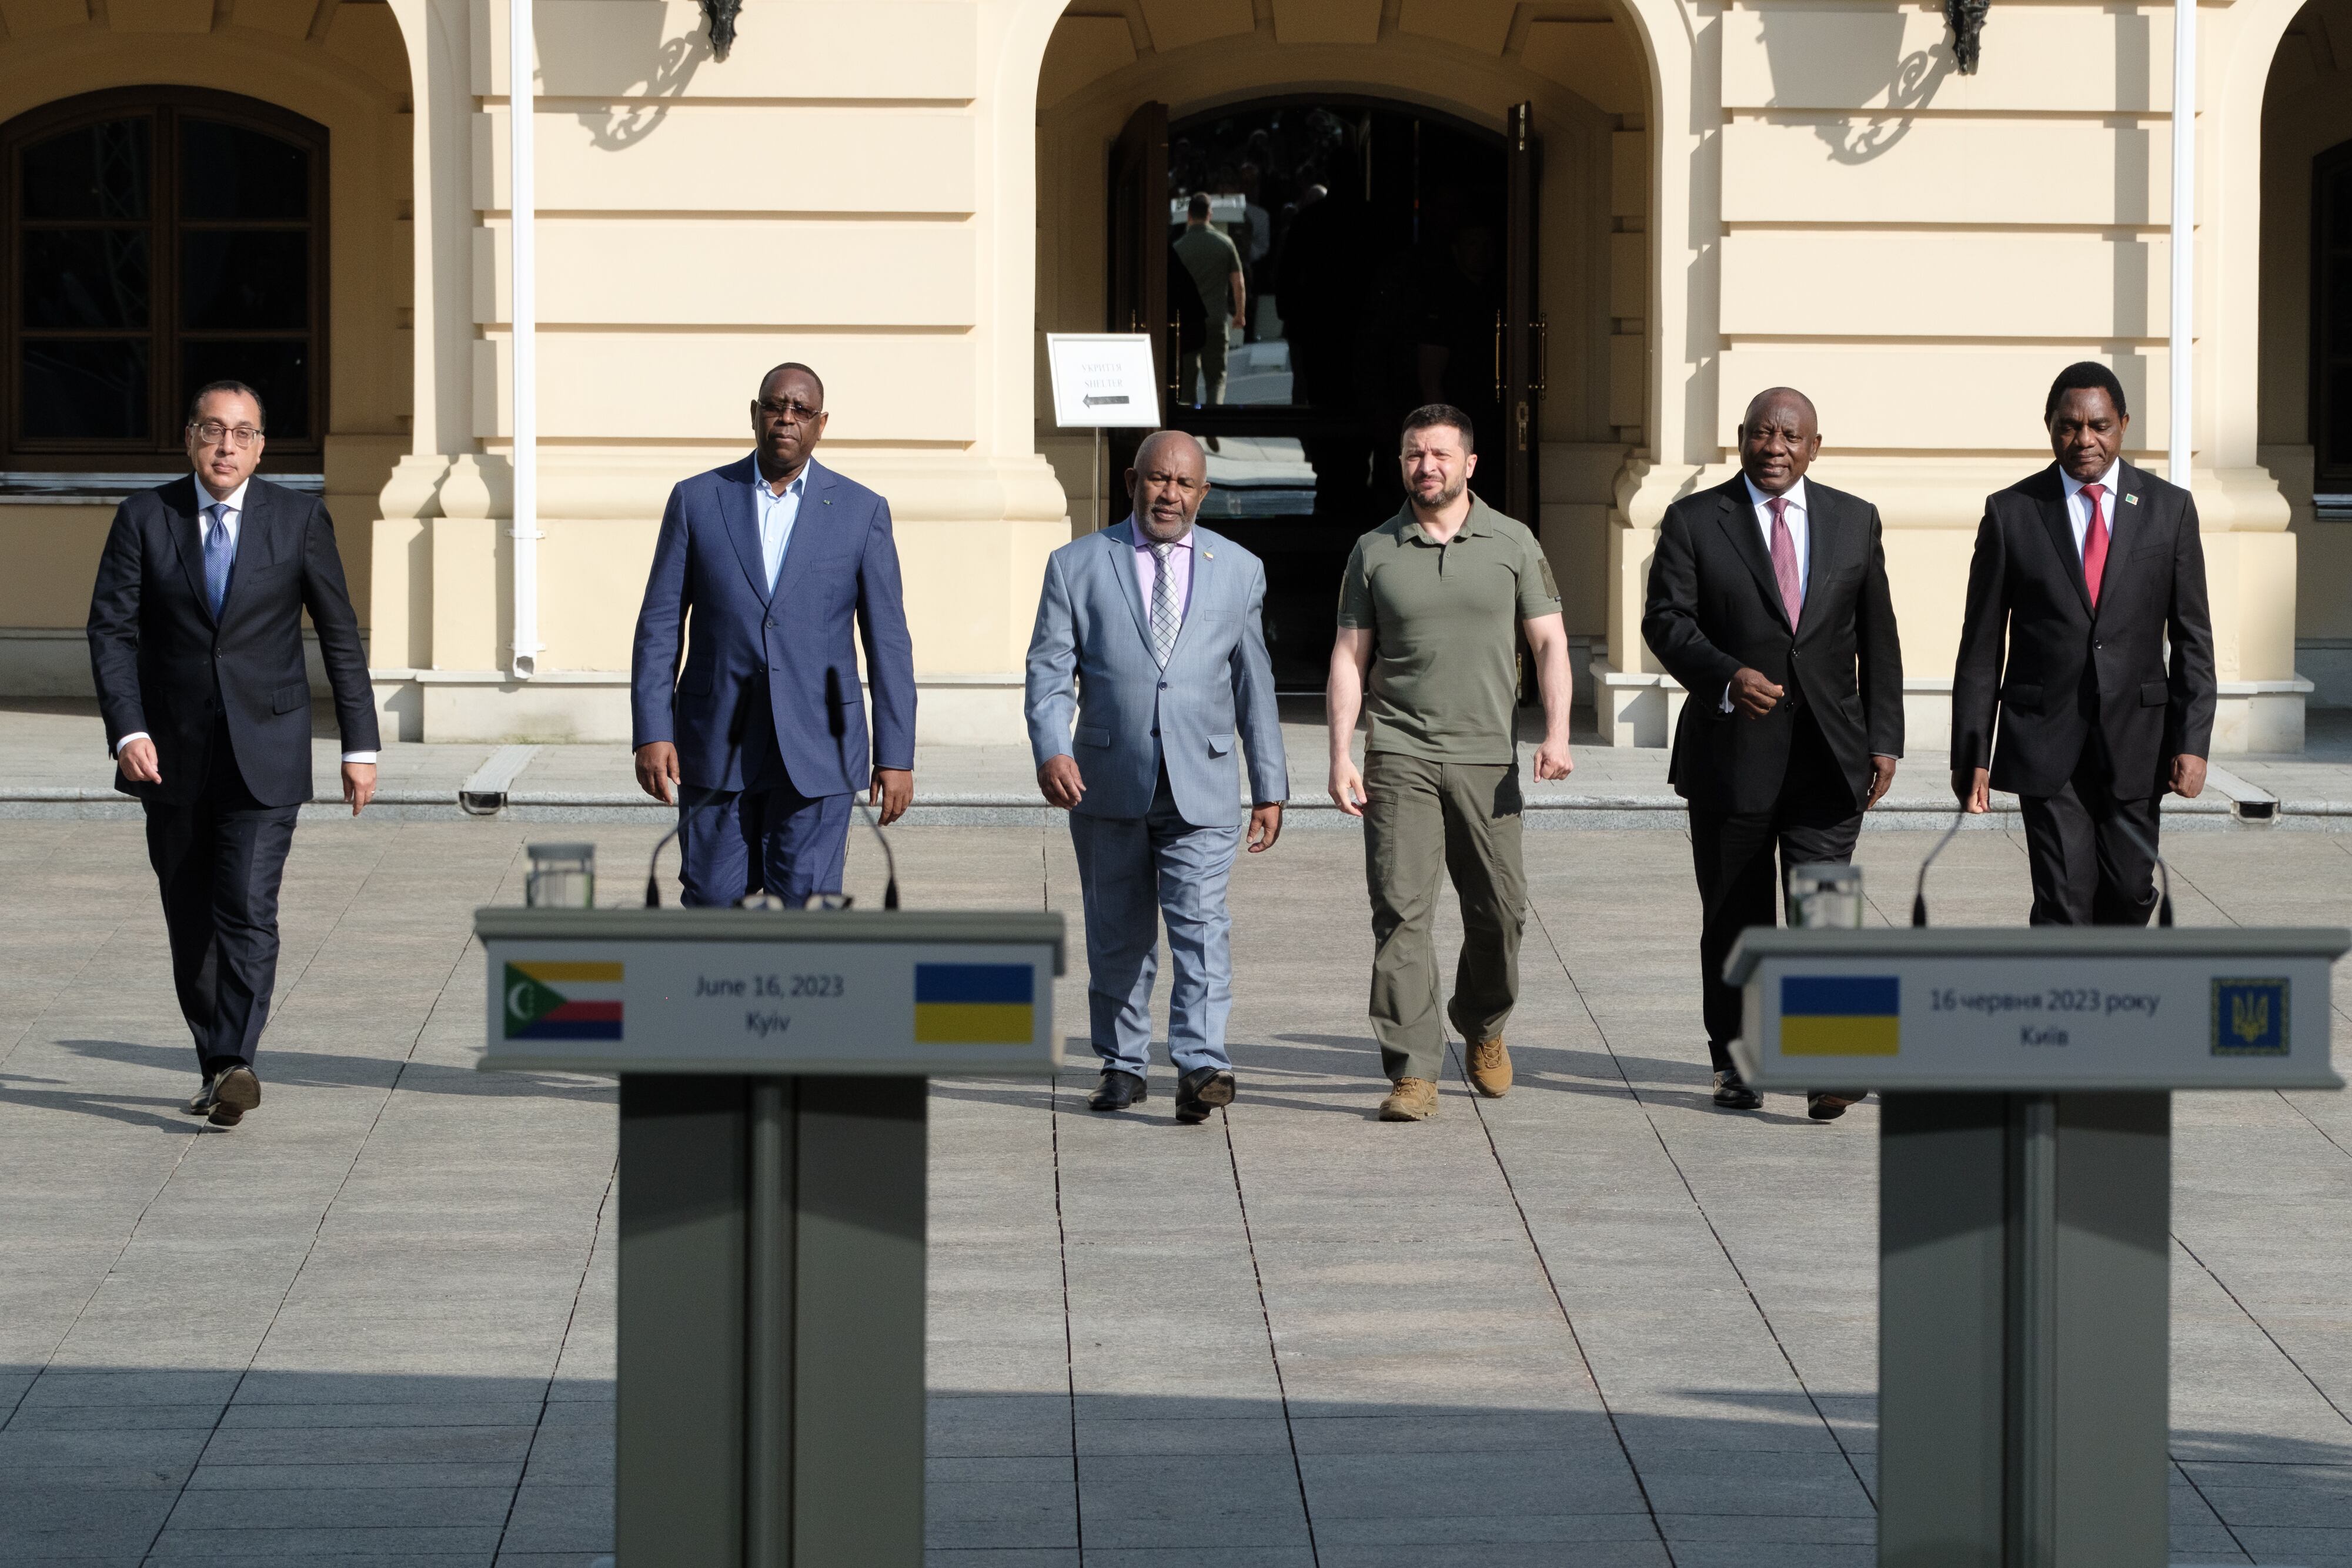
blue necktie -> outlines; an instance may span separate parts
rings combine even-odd
[[[226,593],[235,554],[235,546],[226,522],[226,506],[220,502],[205,507],[208,522],[204,543],[205,587],[212,614],[217,622]]]

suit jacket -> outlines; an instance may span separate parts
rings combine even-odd
[[[193,475],[125,497],[116,512],[97,571],[88,624],[93,673],[110,749],[125,735],[145,730],[155,744],[163,784],[132,783],[118,772],[115,788],[143,799],[178,803],[201,793],[218,716],[225,714],[233,759],[249,792],[266,806],[297,805],[312,798],[311,727],[301,618],[307,609],[317,633],[345,751],[378,749],[380,738],[366,664],[329,515],[320,499],[255,476],[247,484],[234,563],[217,622],[205,592],[201,517],[197,480]]]
[[[873,766],[912,769],[917,696],[898,562],[887,501],[811,458],[801,504],[772,595],[769,591],[753,496],[756,458],[748,457],[676,485],[665,510],[635,637],[632,679],[633,746],[669,741],[677,747],[681,779],[688,787],[732,790],[773,782],[778,767],[804,797],[843,794],[862,789]],[[873,692],[872,763],[856,652],[861,636]],[[838,741],[832,731],[835,707],[844,728]]]
[[[1055,755],[1075,755],[1087,788],[1076,811],[1106,817],[1139,818],[1149,813],[1163,759],[1175,805],[1185,821],[1199,826],[1230,826],[1243,821],[1234,752],[1237,736],[1246,749],[1251,800],[1259,804],[1287,800],[1287,776],[1270,662],[1260,621],[1266,580],[1259,559],[1233,541],[1196,526],[1189,601],[1167,669],[1156,664],[1134,560],[1133,523],[1129,519],[1063,546],[1049,557],[1027,664],[1025,712],[1034,758],[1038,767]]]
[[[1853,792],[1855,810],[1866,797],[1873,754],[1901,757],[1904,740],[1903,668],[1875,507],[1864,501],[1807,478],[1809,551],[1801,619],[1790,624],[1743,476],[1676,502],[1666,510],[1651,569],[1643,632],[1653,653],[1687,692],[1675,738],[1669,781],[1693,804],[1723,812],[1769,811],[1780,797],[1799,711],[1811,712]],[[1740,667],[1754,668],[1787,690],[1787,696],[1763,719],[1720,710],[1726,686]]]
[[[1951,760],[1955,768],[1990,766],[1991,787],[2022,795],[2052,796],[2067,785],[2095,733],[2100,739],[2116,799],[2143,799],[2161,791],[2171,756],[2208,754],[2217,699],[2213,645],[2197,511],[2189,494],[2127,463],[2121,465],[2111,506],[2115,521],[2096,612],[2092,607],[2057,465],[1988,497],[1972,561],[1953,689]]]

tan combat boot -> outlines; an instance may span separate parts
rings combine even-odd
[[[1412,1077],[1405,1077],[1395,1081],[1391,1092],[1380,1104],[1379,1118],[1383,1121],[1413,1122],[1425,1121],[1433,1115],[1437,1107],[1437,1090],[1434,1082]]]
[[[1498,1035],[1493,1039],[1466,1046],[1467,1074],[1471,1082],[1480,1094],[1489,1098],[1500,1098],[1509,1091],[1513,1082],[1513,1068],[1503,1037]]]

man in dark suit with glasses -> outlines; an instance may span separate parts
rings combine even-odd
[[[235,1126],[261,1099],[253,1062],[274,991],[278,890],[299,806],[312,796],[310,700],[301,621],[306,610],[315,628],[341,729],[342,796],[356,816],[374,792],[379,733],[367,670],[329,515],[319,498],[255,476],[266,441],[263,403],[250,387],[226,381],[204,387],[193,399],[184,438],[193,475],[126,497],[118,509],[97,572],[88,628],[96,687],[120,789],[142,800],[152,863],[159,879],[179,1001],[194,1039],[205,1082],[184,1108],[219,1126]]]

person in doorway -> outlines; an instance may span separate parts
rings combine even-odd
[[[823,383],[808,366],[787,362],[768,372],[751,405],[753,454],[675,486],[664,513],[634,640],[632,700],[635,772],[642,789],[678,807],[684,903],[727,906],[762,892],[795,907],[842,886],[853,790],[865,783],[885,825],[899,818],[911,798],[916,705],[910,639],[902,605],[900,569],[887,501],[813,459],[827,423]],[[861,637],[873,702],[871,767],[857,658]],[[679,668],[689,608],[692,635]]]
[[[1224,1033],[1232,1000],[1227,880],[1243,836],[1234,742],[1247,754],[1247,844],[1254,854],[1275,845],[1287,793],[1286,765],[1261,618],[1266,576],[1255,555],[1193,522],[1208,489],[1204,454],[1192,435],[1164,430],[1147,436],[1126,476],[1132,508],[1129,519],[1062,547],[1049,557],[1027,663],[1025,712],[1040,789],[1049,803],[1067,810],[1084,902],[1091,1040],[1103,1067],[1092,1110],[1118,1112],[1146,1098],[1159,922],[1164,919],[1172,964],[1168,1053],[1177,1073],[1176,1120],[1197,1124],[1236,1093]]]
[[[1369,1012],[1391,1090],[1379,1107],[1382,1121],[1423,1121],[1434,1113],[1444,1051],[1433,925],[1442,874],[1451,873],[1465,929],[1447,1014],[1464,1039],[1469,1082],[1488,1098],[1507,1092],[1513,1071],[1503,1033],[1517,993],[1517,958],[1526,900],[1516,721],[1520,634],[1536,657],[1546,725],[1534,764],[1538,779],[1563,779],[1573,768],[1569,745],[1571,686],[1559,590],[1534,533],[1469,493],[1476,460],[1471,420],[1457,408],[1435,403],[1413,411],[1403,423],[1400,465],[1408,498],[1396,516],[1358,539],[1344,572],[1327,691],[1330,797],[1343,813],[1362,818],[1375,949]],[[1370,730],[1360,771],[1350,749],[1360,711],[1370,711]]]
[[[1241,328],[1244,324],[1246,294],[1241,255],[1231,239],[1211,223],[1212,202],[1207,193],[1196,192],[1188,199],[1186,231],[1174,241],[1175,251],[1188,271],[1202,306],[1207,327],[1201,348],[1180,360],[1179,400],[1191,399],[1197,387],[1201,406],[1223,403],[1227,381],[1228,328]]]
[[[2061,371],[2047,397],[2044,420],[2056,462],[1987,500],[1973,555],[1952,691],[1952,788],[1965,811],[1985,813],[1993,787],[2019,795],[2027,835],[2034,924],[2144,925],[2158,904],[2153,877],[2163,793],[2194,799],[2203,789],[2217,700],[2213,644],[2197,508],[2189,492],[2120,458],[2130,422],[2122,384],[2105,364],[2085,361]]]
[[[341,793],[355,817],[374,794],[379,728],[355,615],[346,588],[331,518],[320,499],[256,476],[267,438],[263,402],[250,386],[227,381],[203,387],[192,401],[184,439],[193,475],[126,497],[118,508],[99,563],[88,623],[94,681],[120,789],[142,800],[151,862],[160,885],[178,1002],[193,1037],[204,1082],[184,1110],[233,1127],[261,1101],[255,1059],[274,993],[279,888],[300,805],[312,797],[310,695],[304,653],[303,612],[315,628],[341,737]]]
[[[1805,477],[1822,445],[1815,409],[1801,392],[1774,387],[1751,400],[1738,430],[1740,475],[1667,507],[1651,567],[1643,634],[1662,664],[1688,692],[1675,737],[1669,781],[1687,802],[1695,866],[1703,911],[1700,952],[1703,1004],[1717,1105],[1742,1111],[1759,1108],[1761,1097],[1741,1079],[1727,1046],[1741,1031],[1742,998],[1721,973],[1741,930],[1773,924],[1776,883],[1795,864],[1850,862],[1864,817],[1893,783],[1905,738],[1900,649],[1875,507]],[[1818,1121],[1841,1116],[1860,1092],[1812,1092],[1808,1113]]]

